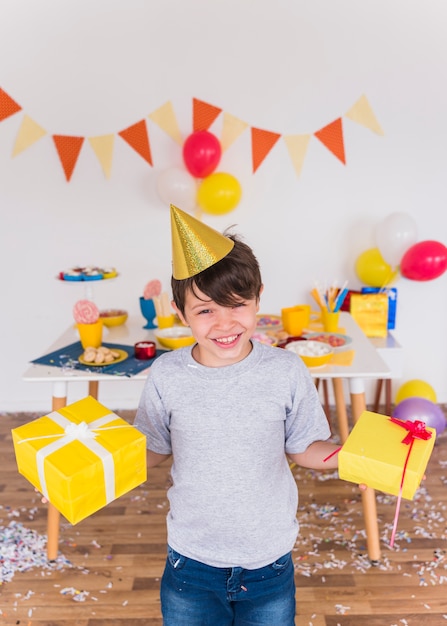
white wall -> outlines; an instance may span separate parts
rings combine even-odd
[[[164,168],[182,165],[181,147],[148,120],[154,167],[149,166],[117,136],[112,177],[107,181],[90,147],[85,144],[70,183],[66,183],[50,134],[91,136],[121,131],[171,100],[185,138],[192,132],[192,97],[213,104],[253,126],[287,134],[312,133],[345,113],[365,93],[386,135],[382,137],[349,120],[344,120],[346,167],[315,140],[311,140],[301,176],[297,178],[283,141],[279,142],[253,176],[248,130],[225,153],[218,170],[232,173],[242,184],[243,198],[236,210],[222,217],[204,216],[207,223],[220,230],[232,223],[254,249],[262,265],[265,285],[261,312],[277,313],[282,306],[307,301],[314,280],[349,279],[351,288],[359,287],[353,264],[360,253],[375,245],[375,226],[390,213],[400,210],[415,218],[419,240],[434,239],[447,244],[447,91],[445,79],[447,66],[446,7],[444,0],[343,0],[306,2],[302,0],[99,0],[70,2],[53,0],[2,0],[0,6],[0,85],[24,110],[0,123],[0,263],[2,273],[0,411],[25,410],[48,411],[50,386],[25,383],[20,379],[30,360],[43,354],[54,338],[72,323],[72,306],[83,294],[80,287],[55,281],[57,271],[80,264],[116,265],[121,277],[94,289],[99,307],[120,306],[138,315],[138,299],[147,280],[157,277],[169,287],[170,253],[169,212],[156,193],[157,176]],[[403,381],[417,377],[433,385],[439,402],[447,402],[446,324],[447,292],[447,274],[427,283],[400,279],[396,335],[406,351]],[[10,157],[24,112],[50,133],[19,156]],[[141,387],[136,385],[104,385],[100,400],[112,407],[135,408]],[[75,387],[70,402],[84,395],[84,389]],[[220,117],[210,130],[220,134]]]

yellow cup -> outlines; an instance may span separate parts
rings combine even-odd
[[[175,318],[174,314],[170,314],[172,315],[164,316],[158,316],[156,317],[158,328],[160,329],[172,327],[174,324]]]
[[[322,309],[322,319],[324,331],[327,332],[334,333],[338,331],[339,324],[339,320],[340,312],[332,312],[325,310],[327,309]]]
[[[304,329],[309,326],[311,308],[310,305],[297,305],[295,306],[281,309],[281,317],[284,330],[290,335],[295,336],[301,335]]]
[[[100,318],[97,322],[88,324],[82,323],[77,323],[76,326],[77,327],[81,343],[83,348],[92,347],[97,348],[101,346],[102,342],[103,321]]]

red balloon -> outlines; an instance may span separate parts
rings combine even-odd
[[[195,177],[200,178],[204,178],[210,175],[216,168],[219,163],[221,156],[221,146],[219,140],[211,133],[207,131],[196,131],[190,135],[186,140],[183,147],[183,156],[184,162],[189,172]]]
[[[421,281],[426,281],[434,279],[442,275],[447,268],[447,249],[442,243],[431,240],[427,240],[415,244],[407,250],[401,260],[400,269],[402,276],[412,280]]]

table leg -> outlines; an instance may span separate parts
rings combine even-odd
[[[95,380],[91,381],[89,381],[88,385],[89,395],[96,399],[98,399],[98,393],[99,381]]]
[[[47,522],[47,558],[51,561],[57,559],[59,539],[60,515],[59,511],[50,503],[48,503]],[[65,406],[67,402],[67,387],[66,383],[54,383],[52,402],[52,410],[56,411]]]
[[[339,378],[332,379],[335,402],[338,427],[341,443],[345,442],[349,434],[348,418],[343,388],[343,380]]]
[[[372,563],[379,562],[381,555],[379,530],[378,525],[375,492],[371,487],[367,487],[362,493],[363,510],[367,540],[367,545],[368,555]],[[350,379],[350,390],[352,414],[354,423],[356,423],[362,413],[366,410],[365,389],[363,379]]]

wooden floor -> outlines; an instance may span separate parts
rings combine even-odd
[[[3,562],[3,578],[7,580],[0,585],[0,624],[11,626],[160,626],[159,584],[165,557],[165,517],[167,510],[166,488],[169,484],[169,462],[151,471],[148,482],[74,527],[63,521],[60,540],[60,555],[54,565],[45,562],[46,507],[26,480],[17,473],[9,430],[38,416],[27,414],[0,414],[0,455],[2,466],[0,477],[0,541],[4,547],[8,538],[15,537],[18,553],[23,544],[34,550],[26,561],[35,566],[28,571],[15,571],[24,564],[18,556],[6,574]],[[297,591],[296,626],[439,626],[447,622],[447,430],[438,439],[427,470],[427,478],[413,502],[403,501],[394,550],[387,548],[395,510],[396,498],[377,494],[383,558],[378,566],[372,567],[367,558],[361,503],[357,487],[338,480],[337,475],[294,469],[300,492],[299,517],[301,532],[294,551]],[[127,420],[133,420],[132,412],[116,411]]]

